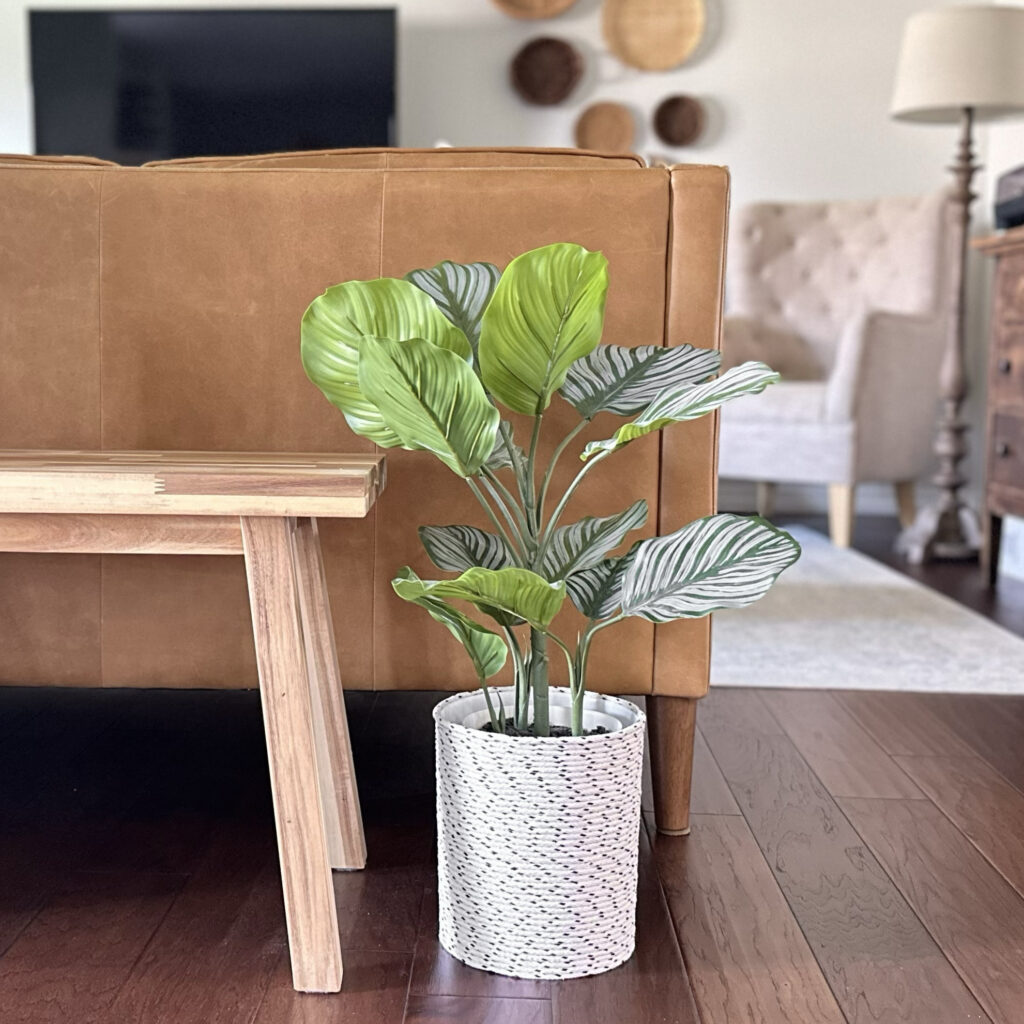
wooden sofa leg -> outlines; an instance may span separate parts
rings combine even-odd
[[[666,696],[648,696],[647,711],[650,742],[654,809],[658,831],[667,835],[684,836],[690,833],[690,800],[696,716],[697,699]]]
[[[776,483],[767,481],[758,481],[756,485],[756,507],[758,515],[763,518],[770,520],[774,516],[775,506]]]
[[[830,484],[828,489],[829,497],[829,530],[832,543],[836,546],[842,548],[848,548],[852,545],[854,510],[855,486],[846,484]]]

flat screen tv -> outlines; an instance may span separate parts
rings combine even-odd
[[[29,23],[36,153],[90,155],[128,164],[170,158],[361,146],[386,146],[394,144],[396,19],[394,9],[309,10],[73,10],[31,11]]]

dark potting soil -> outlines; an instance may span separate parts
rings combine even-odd
[[[514,725],[514,718],[508,717],[505,721],[505,735],[517,737],[533,737],[532,728],[526,729],[520,729]],[[571,727],[552,725],[548,728],[550,737],[572,737]],[[584,731],[583,736],[606,734],[608,730],[601,725],[596,728]],[[490,722],[486,722],[481,731],[490,733],[494,731]]]

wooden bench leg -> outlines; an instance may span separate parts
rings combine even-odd
[[[306,653],[314,731],[317,745],[318,773],[330,862],[334,869],[362,869],[366,863],[366,850],[348,726],[317,524],[315,519],[299,519],[294,537],[296,574],[298,579],[301,618],[306,644]]]
[[[697,700],[693,698],[662,696],[647,696],[648,727],[651,749],[652,785],[656,824],[659,832],[669,835],[688,835],[690,831],[690,800]]]
[[[299,612],[299,590],[293,555],[294,519],[243,516],[241,524],[271,779],[294,988],[301,991],[336,992],[341,988],[342,966],[338,921],[317,778],[316,744],[310,702],[304,641]]]

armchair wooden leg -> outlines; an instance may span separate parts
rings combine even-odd
[[[312,716],[317,749],[318,775],[330,860],[333,868],[343,870],[363,869],[366,863],[366,848],[353,764],[350,738],[317,524],[315,519],[299,519],[294,536],[296,573],[299,584],[299,604],[306,649]]]
[[[756,506],[758,515],[766,519],[771,519],[774,513],[775,506],[776,484],[772,482],[764,481],[758,481],[756,485]]]
[[[299,613],[299,588],[293,554],[294,520],[270,517],[242,518],[241,523],[280,860],[286,920],[294,988],[310,992],[338,992],[342,981],[342,961],[336,906],[318,780],[316,743],[310,703],[304,636]]]
[[[855,489],[854,485],[844,484],[829,484],[829,530],[832,543],[838,547],[849,548],[852,542],[854,511]]]
[[[684,836],[690,833],[690,802],[697,699],[665,696],[649,696],[646,701],[650,742],[654,809],[658,831],[667,835]]]
[[[916,516],[915,481],[901,481],[894,484],[894,488],[898,507],[899,520],[902,528],[909,528],[914,524]]]

